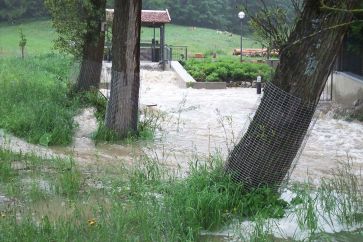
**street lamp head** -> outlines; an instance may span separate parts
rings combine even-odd
[[[238,13],[239,20],[240,18],[241,20],[245,18],[245,13],[242,11]]]

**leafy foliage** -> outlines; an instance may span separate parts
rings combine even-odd
[[[197,1],[187,0],[143,0],[143,9],[163,9],[168,8],[172,17],[173,23],[190,26],[194,26],[218,29],[238,33],[240,32],[239,20],[237,16],[239,11],[243,10],[243,6],[248,8],[251,13],[257,12],[262,5],[257,1],[231,0],[201,0]],[[268,4],[277,4],[291,13],[292,7],[289,3],[289,1],[283,0],[269,0]],[[246,18],[245,22],[249,22],[249,18]],[[248,27],[246,26],[245,30],[248,31]]]
[[[255,80],[257,76],[261,76],[265,80],[269,80],[272,71],[270,67],[265,64],[246,62],[241,63],[234,60],[224,59],[215,62],[209,61],[211,60],[203,61],[191,60],[186,63],[185,67],[188,72],[198,81],[207,81],[211,82],[216,81],[223,81],[227,82],[234,81],[246,81],[251,82]]]
[[[53,25],[58,34],[58,38],[55,41],[55,47],[64,52],[69,53],[77,57],[84,55],[84,49],[86,42],[91,42],[96,43],[99,37],[98,24],[105,14],[105,9],[99,9],[93,0],[79,0],[75,1],[71,0],[64,0],[60,1],[56,0],[44,0],[45,4],[51,13]]]
[[[44,0],[4,0],[0,1],[0,21],[13,21],[20,18],[26,18],[35,17],[46,16],[47,12],[44,6],[43,1]]]
[[[21,28],[19,31],[20,38],[19,42],[19,46],[21,49],[22,55],[22,59],[24,59],[24,53],[25,47],[27,43],[27,40],[25,35],[22,30]]]
[[[251,18],[250,23],[251,27],[254,32],[254,36],[262,45],[267,47],[270,50],[277,50],[281,52],[287,42],[289,37],[297,22],[302,12],[303,6],[303,2],[299,0],[291,0],[285,1],[285,4],[280,3],[274,4],[268,4],[268,0],[260,0],[261,4],[260,8],[254,13],[249,13]]]

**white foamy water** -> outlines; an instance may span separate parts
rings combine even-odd
[[[256,110],[260,98],[254,89],[233,88],[222,90],[189,89],[179,87],[180,82],[174,72],[167,71],[163,72],[144,69],[141,73],[142,80],[140,94],[140,101],[142,105],[156,105],[157,109],[165,112],[170,119],[162,124],[163,129],[160,139],[151,145],[155,151],[161,153],[165,152],[168,156],[163,160],[173,166],[179,166],[186,169],[193,154],[197,151],[198,155],[212,153],[217,149],[225,156],[228,152],[228,147],[232,148],[232,140],[236,141],[248,124],[252,113]],[[290,178],[301,181],[306,180],[308,175],[318,182],[320,178],[327,175],[330,169],[336,168],[339,162],[346,162],[349,155],[358,173],[363,164],[363,123],[349,122],[333,119],[329,113],[319,117],[313,129],[294,172]],[[72,147],[68,147],[72,154],[80,164],[97,161],[111,163],[124,161],[132,162],[133,152],[130,148],[120,145],[101,145],[95,146],[90,135],[98,128],[92,109],[86,109],[76,117],[75,121],[79,124]],[[296,213],[292,212],[286,217],[279,220],[271,220],[273,233],[276,237],[296,237],[300,239],[306,239],[309,235],[306,230],[299,228]],[[32,145],[14,137],[8,138],[0,131],[0,146],[7,147],[16,152],[33,153],[46,157],[64,153],[64,149],[47,149],[43,147]],[[322,230],[329,233],[351,230],[338,223],[327,224],[325,219],[319,215],[318,223]],[[253,227],[254,223],[247,221],[237,225],[240,231],[247,231]],[[288,200],[294,196],[287,190],[282,196]],[[219,234],[223,235],[232,235],[236,232],[230,229]],[[0,204],[7,199],[0,195]],[[317,209],[321,211],[319,203]],[[332,221],[338,221],[334,217]]]
[[[219,148],[224,155],[228,151],[226,143],[237,139],[248,123],[251,115],[256,109],[260,98],[256,93],[256,89],[246,88],[232,88],[221,90],[191,89],[183,89],[178,86],[178,79],[174,72],[167,71],[163,72],[142,70],[142,82],[140,94],[141,103],[147,105],[157,105],[157,108],[173,116],[173,122],[165,127],[167,133],[161,141],[162,145],[175,151],[182,153],[184,158],[196,151],[205,155]],[[295,180],[306,180],[308,174],[312,179],[318,179],[337,166],[338,162],[347,162],[347,156],[351,157],[354,164],[359,165],[363,164],[363,123],[342,121],[336,120],[329,113],[320,116],[312,130],[309,138],[294,172],[291,178]],[[183,167],[187,161],[178,159],[177,163]],[[220,118],[226,116],[231,118],[224,118],[225,127],[221,126]]]
[[[228,152],[226,142],[233,138],[232,131],[235,135],[235,139],[242,135],[241,131],[245,130],[252,114],[256,110],[260,98],[254,89],[232,88],[224,90],[186,89],[179,88],[177,78],[173,72],[142,71],[141,103],[147,105],[157,105],[158,109],[164,111],[182,123],[178,131],[175,122],[170,125],[165,125],[166,134],[160,142],[164,147],[172,149],[178,153],[176,161],[181,167],[185,167],[191,154],[196,150],[200,153],[207,154],[215,149],[220,149],[224,155]],[[305,181],[309,178],[318,184],[321,177],[327,176],[330,170],[336,168],[340,162],[347,162],[350,158],[358,173],[363,163],[363,123],[332,119],[332,112],[326,114],[320,114],[310,133],[305,147],[294,171],[291,176],[292,181]],[[279,238],[294,238],[300,240],[307,240],[310,235],[307,229],[299,227],[298,217],[295,211],[288,211],[286,216],[281,219],[271,219],[266,221],[265,226],[269,227],[270,233]],[[230,241],[248,241],[255,227],[255,222],[245,221],[219,232],[205,234]],[[343,231],[350,231],[358,229],[354,226],[349,228],[339,223],[337,217],[331,217],[332,222],[328,223],[320,204],[316,203],[318,213],[317,222],[318,230],[324,233],[337,233]],[[232,125],[227,125],[226,131],[218,120],[223,116],[228,116],[232,121]],[[281,195],[283,199],[290,201],[295,195],[288,190]],[[243,235],[239,235],[238,231],[243,231]]]

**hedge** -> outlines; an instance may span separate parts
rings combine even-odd
[[[223,59],[215,61],[209,59],[205,60],[191,60],[187,61],[184,65],[185,69],[193,76],[196,81],[201,82],[217,82],[221,81],[228,82],[241,82],[239,81],[250,82],[256,80],[257,76],[261,76],[264,81],[269,80],[271,76],[272,72],[272,68],[267,65],[263,63],[241,62],[235,60]]]

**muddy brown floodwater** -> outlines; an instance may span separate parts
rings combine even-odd
[[[89,108],[82,111],[75,119],[79,126],[75,135],[73,145],[69,147],[55,147],[50,149],[38,146],[30,145],[23,141],[13,137],[6,139],[0,134],[0,143],[15,151],[34,152],[42,156],[65,155],[73,155],[80,165],[95,164],[132,164],[136,156],[144,152],[158,156],[163,162],[172,167],[178,167],[186,171],[188,167],[188,163],[196,153],[200,156],[208,155],[217,151],[225,157],[229,150],[242,134],[258,105],[260,98],[255,89],[245,88],[230,88],[222,90],[214,90],[183,88],[179,87],[179,80],[174,72],[168,71],[163,72],[155,70],[142,70],[141,77],[140,103],[144,106],[149,105],[164,113],[167,117],[161,125],[163,129],[158,132],[156,140],[152,142],[133,145],[102,144],[96,146],[91,138],[97,127],[93,109]],[[339,162],[347,162],[348,157],[356,168],[363,166],[363,124],[358,122],[349,122],[341,120],[333,119],[333,112],[325,112],[320,115],[310,133],[308,140],[291,178],[298,181],[307,180],[307,175],[317,181],[331,169],[335,168]]]
[[[139,155],[146,153],[157,158],[164,164],[173,168],[179,168],[186,173],[188,169],[188,163],[195,155],[204,156],[218,152],[225,158],[235,142],[241,137],[258,105],[260,98],[255,89],[243,88],[231,88],[223,90],[188,89],[179,87],[180,82],[174,72],[167,71],[163,72],[155,70],[142,70],[141,74],[142,78],[140,94],[140,100],[141,106],[151,106],[165,115],[164,119],[154,141],[138,143],[132,145],[120,144],[103,144],[95,145],[92,139],[92,134],[97,130],[97,124],[93,108],[88,108],[83,110],[75,117],[75,121],[79,126],[76,131],[73,144],[68,147],[57,147],[47,148],[29,144],[20,139],[0,133],[0,145],[16,152],[31,153],[44,157],[57,156],[73,156],[80,166],[87,168],[93,165],[100,166],[121,166],[133,164]],[[326,176],[330,169],[336,168],[340,162],[345,163],[350,161],[359,173],[363,165],[363,124],[358,122],[349,122],[333,118],[334,112],[324,107],[324,111],[319,114],[314,125],[309,133],[306,145],[291,176],[292,181],[303,181],[309,178],[318,183],[322,177]],[[285,218],[280,221],[275,222],[279,230],[286,232],[286,236],[295,234],[297,229],[297,222],[292,222],[291,218]],[[222,241],[229,240],[229,229],[218,234],[205,235],[207,240]],[[342,232],[335,237],[341,236],[348,241],[356,241],[354,234]],[[12,201],[0,195],[0,206]],[[335,233],[343,230],[337,225],[340,229],[332,231],[328,229],[329,233]],[[282,196],[290,198],[289,192],[284,192]],[[301,237],[305,238],[304,232],[300,230]],[[246,221],[248,226],[251,222]]]

